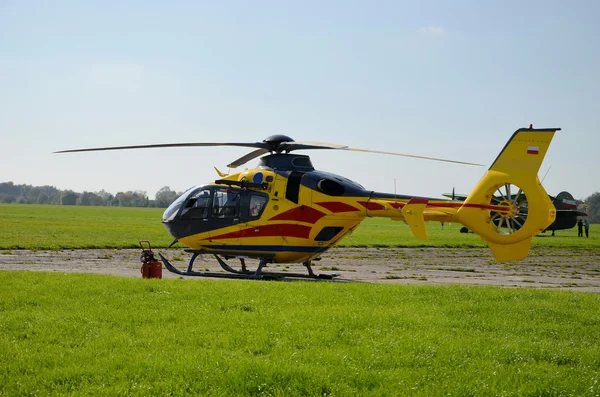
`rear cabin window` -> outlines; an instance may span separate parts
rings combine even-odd
[[[266,197],[262,196],[255,195],[251,195],[250,200],[249,212],[248,215],[252,217],[258,217],[261,213],[267,201]]]
[[[240,199],[240,195],[238,192],[227,190],[215,190],[214,194],[213,203],[213,208],[212,213],[214,218],[233,218],[238,216],[239,212]]]

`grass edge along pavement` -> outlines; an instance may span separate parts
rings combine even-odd
[[[527,395],[598,395],[600,388],[600,295],[566,291],[454,286],[395,286],[375,284],[282,283],[212,280],[145,280],[96,275],[0,271],[0,283],[8,293],[0,294],[0,395],[66,394],[131,395],[191,394],[198,395]]]
[[[138,240],[150,240],[153,246],[160,248],[168,246],[173,240],[160,222],[164,209],[156,208],[95,207],[75,206],[0,204],[0,249],[47,249],[51,250],[70,249],[114,248],[138,248]],[[401,222],[378,218],[368,218],[351,234],[342,240],[340,246],[353,247],[484,247],[485,243],[474,233],[459,233],[460,224],[450,224],[442,225],[433,221],[427,224],[429,240],[423,241],[415,238],[407,225]],[[541,234],[533,239],[533,247],[584,248],[600,248],[600,225],[591,225],[590,238],[577,238],[577,228],[558,231],[553,238],[549,232]]]

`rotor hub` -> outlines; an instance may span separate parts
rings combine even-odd
[[[285,144],[283,149],[281,146],[285,143],[290,143],[295,142],[291,137],[284,135],[273,135],[264,139],[263,142],[269,145],[268,151],[279,153],[286,151]]]
[[[263,142],[271,144],[272,143],[276,143],[278,144],[282,142],[295,142],[293,139],[288,136],[284,135],[273,135],[264,139]]]
[[[518,211],[518,207],[516,207],[512,201],[508,200],[502,200],[501,202],[497,204],[500,207],[506,207],[509,209],[508,210],[500,212],[498,212],[502,218],[506,219],[511,218],[516,215]]]
[[[490,204],[500,208],[490,211],[490,221],[494,226],[497,233],[503,235],[513,234],[523,226],[527,219],[527,199],[522,189],[515,185],[507,183],[494,188],[500,194],[491,198]]]

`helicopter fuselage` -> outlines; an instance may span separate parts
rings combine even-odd
[[[197,186],[184,193],[164,213],[163,222],[168,231],[180,242],[194,250],[225,255],[259,258],[278,263],[292,263],[309,261],[319,256],[351,232],[367,217],[383,217],[404,221],[411,211],[402,210],[409,204],[428,208],[423,215],[425,221],[437,220],[443,222],[453,221],[462,202],[382,193],[367,190],[357,183],[343,177],[314,169],[308,156],[292,154],[272,154],[262,158],[258,167],[225,177],[210,184]]]
[[[367,217],[383,217],[407,222],[415,238],[427,240],[426,221],[458,222],[479,235],[488,245],[497,261],[521,260],[527,257],[533,237],[548,228],[556,219],[557,211],[537,175],[557,128],[534,129],[532,125],[515,131],[488,170],[464,201],[459,201],[382,193],[367,190],[358,184],[338,175],[315,170],[308,156],[291,154],[298,150],[343,150],[384,154],[471,165],[481,164],[391,152],[353,148],[343,145],[313,142],[296,142],[286,135],[273,135],[260,142],[196,142],[119,146],[64,150],[55,153],[182,147],[216,147],[220,146],[249,147],[255,149],[227,165],[233,169],[261,156],[258,168],[227,176],[218,172],[222,179],[189,190],[171,204],[163,216],[163,222],[171,234],[194,252],[186,273],[171,268],[177,274],[208,275],[192,271],[194,258],[204,253],[213,253],[226,271],[242,277],[250,276],[242,258],[249,257],[261,259],[252,278],[262,278],[262,267],[271,262],[289,263],[302,262],[308,269],[310,277],[318,277],[311,271],[310,262],[337,243]],[[242,270],[237,272],[224,263],[220,257],[240,257]],[[517,191],[515,198],[510,191]],[[521,194],[528,200],[520,200]]]

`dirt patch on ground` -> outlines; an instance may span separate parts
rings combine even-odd
[[[341,280],[403,284],[441,284],[492,285],[509,287],[565,288],[583,291],[600,292],[600,250],[595,249],[583,250],[545,248],[532,250],[527,260],[511,263],[499,263],[494,260],[489,250],[482,248],[334,248],[327,252],[322,259],[313,263],[315,273],[338,273]],[[94,249],[90,250],[39,251],[23,250],[0,250],[0,270],[18,270],[91,273],[131,277],[140,277],[140,250],[130,249]],[[157,250],[162,253],[179,269],[186,269],[190,255],[181,249]],[[194,270],[224,273],[213,256],[205,255],[196,259]],[[306,269],[300,264],[287,265],[269,265],[264,271],[304,273]],[[163,278],[174,278],[181,277],[163,269]],[[239,269],[239,262],[231,259],[228,263]],[[248,268],[255,268],[256,261],[248,261]]]

